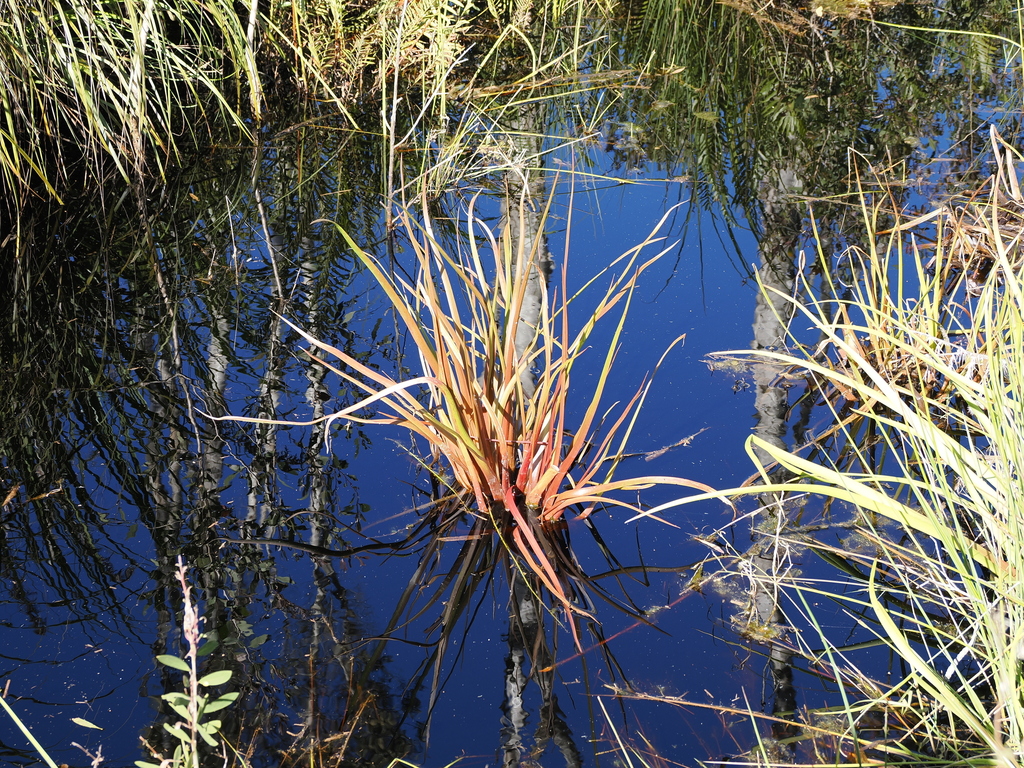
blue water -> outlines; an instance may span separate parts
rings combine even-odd
[[[751,392],[737,376],[711,372],[702,359],[712,351],[749,348],[755,287],[745,268],[758,259],[752,235],[707,211],[688,211],[689,186],[650,177],[641,183],[597,184],[575,197],[568,282],[575,285],[646,236],[670,206],[681,203],[661,231],[666,254],[643,278],[626,327],[605,403],[626,402],[669,344],[685,332],[686,343],[669,354],[652,387],[629,444],[632,452],[652,452],[693,435],[692,443],[647,462],[641,457],[624,460],[619,473],[685,476],[717,487],[736,485],[752,471],[741,445],[754,424]],[[153,655],[165,650],[156,635],[158,616],[150,608],[152,542],[137,523],[140,512],[108,467],[109,457],[98,454],[90,461],[89,503],[106,519],[85,524],[107,538],[95,542],[112,572],[85,575],[94,592],[71,605],[59,605],[61,570],[57,553],[37,573],[19,574],[40,615],[36,620],[9,598],[0,606],[1,678],[10,681],[10,702],[56,761],[80,765],[89,762],[70,742],[101,751],[107,765],[126,765],[139,758],[138,735],[156,716],[153,696],[163,691]],[[745,683],[757,691],[758,662],[740,668],[733,647],[715,637],[724,609],[719,598],[687,592],[687,574],[651,574],[649,588],[633,581],[627,591],[639,607],[653,610],[658,632],[599,603],[603,634],[623,674],[638,690],[720,702],[731,701]],[[438,766],[464,755],[470,765],[494,765],[497,759],[508,626],[507,587],[501,577],[479,597],[471,626],[457,630],[443,668],[444,687],[432,717],[428,753],[414,752],[411,759]],[[335,433],[331,449],[348,466],[334,478],[331,508],[362,505],[364,533],[385,538],[413,519],[406,510],[418,500],[410,486],[425,481],[401,446],[399,430],[367,427],[372,447],[355,450],[355,441]],[[277,662],[308,628],[298,616],[317,601],[310,558],[300,551],[269,548],[277,577],[287,581],[279,596],[296,610],[289,614],[257,588],[247,617],[249,640],[269,634],[266,644],[234,650],[235,659],[260,669],[264,692],[249,699],[251,706],[278,706],[294,733],[300,716],[282,701],[297,671],[279,669]],[[705,503],[665,513],[676,529],[651,520],[628,523],[624,510],[594,516],[602,536],[625,565],[684,566],[701,560],[707,550],[691,536],[714,530],[729,518],[721,503]],[[609,703],[621,733],[642,734],[667,758],[688,764],[739,749],[718,717],[708,712],[642,704],[628,707],[625,718]],[[584,633],[585,665],[574,654],[570,635],[560,631],[557,699],[588,765],[611,748],[600,712],[592,732],[590,698],[623,680],[607,666],[593,636]],[[346,608],[367,637],[382,632],[416,564],[415,558],[368,555],[335,564],[338,585],[346,590]],[[229,412],[243,414],[263,364],[252,344],[234,336],[240,361],[228,373]],[[394,641],[387,647],[386,683],[397,700],[425,660],[423,649]],[[340,715],[344,707],[344,674],[320,659],[316,683],[324,711]],[[572,534],[583,567],[593,573],[606,569],[582,524],[572,523]],[[285,509],[303,509],[301,471],[287,471],[275,482]],[[32,759],[9,722],[0,721],[1,758],[15,763]],[[240,475],[219,496],[228,514],[243,516],[247,488]],[[285,378],[296,406],[294,418],[304,418],[302,369],[293,367]],[[308,428],[283,431],[279,449],[298,453],[310,438]],[[400,634],[411,642],[424,642],[436,607]],[[564,229],[556,226],[549,234],[557,270],[563,269]],[[647,505],[674,499],[681,491],[666,486],[643,493]],[[423,719],[428,690],[419,691],[422,707],[404,726],[409,734]],[[201,300],[183,322],[209,322]],[[539,693],[531,683],[527,704],[536,726]],[[226,456],[226,465],[244,473],[246,456]],[[598,351],[612,327],[608,323],[592,337]],[[258,251],[246,255],[252,270],[267,262]],[[351,325],[367,332],[372,326],[368,317],[357,315]],[[556,765],[561,759],[550,746],[542,763]],[[370,295],[355,305],[381,307],[380,298]],[[366,283],[357,279],[346,295],[359,295]],[[71,722],[79,717],[102,728],[96,731]],[[292,703],[299,706],[308,692],[299,687]],[[578,380],[585,389],[589,377],[584,364]],[[325,640],[319,649],[325,655],[334,645]],[[601,362],[595,351],[590,377]]]

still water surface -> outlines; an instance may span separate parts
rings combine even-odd
[[[61,491],[89,502],[76,505],[92,541],[79,559],[44,556],[12,584],[17,595],[2,604],[5,671],[24,720],[54,755],[74,765],[84,759],[69,743],[102,749],[108,764],[128,764],[138,756],[138,735],[155,720],[152,696],[164,691],[154,655],[164,650],[163,599],[150,573],[160,557],[144,527],[154,510],[141,509],[114,458],[79,434],[75,450],[90,453],[89,473],[80,487]],[[743,229],[733,231],[743,251],[725,253],[722,217],[703,212],[700,231],[679,211],[662,230],[667,253],[644,281],[628,322],[607,403],[628,399],[672,339],[687,333],[685,346],[669,354],[632,436],[632,450],[645,454],[694,436],[692,442],[646,462],[642,456],[625,461],[619,472],[679,475],[722,486],[748,471],[740,447],[751,426],[751,400],[742,377],[712,374],[701,358],[710,351],[750,346],[754,286],[736,266],[756,257],[756,243]],[[382,632],[417,564],[415,557],[372,553],[331,563],[332,575],[317,589],[309,553],[263,546],[258,553],[273,576],[260,589],[250,569],[238,568],[221,617],[241,637],[232,654],[253,678],[248,706],[274,709],[265,728],[283,748],[287,734],[302,730],[307,696],[315,696],[323,730],[344,721],[349,668],[331,653],[348,653]],[[739,689],[733,653],[711,635],[715,602],[685,590],[687,567],[705,554],[689,536],[722,523],[724,507],[709,505],[672,516],[678,530],[648,520],[626,525],[622,513],[602,514],[593,521],[622,564],[680,568],[680,573],[650,573],[650,586],[629,582],[628,593],[640,608],[649,609],[657,631],[602,605],[598,613],[617,667],[610,667],[592,636],[584,659],[573,659],[570,635],[560,632],[554,694],[584,761],[606,748],[601,717],[591,726],[591,696],[625,680],[643,690],[730,698]],[[428,754],[416,733],[424,724],[430,682],[415,689],[435,615],[421,616],[389,643],[377,677],[382,694],[372,706],[394,709],[380,729],[406,732],[413,758],[440,764],[463,754],[482,766],[499,760],[508,647],[508,589],[501,574],[477,596],[472,618],[457,629],[442,668],[442,688],[431,719]],[[413,486],[425,483],[398,432],[382,427],[357,440],[336,433],[319,460],[336,469],[325,503],[334,518],[355,525],[357,508],[364,535],[394,541],[412,520]],[[689,199],[687,184],[635,177],[625,184],[602,182],[575,197],[569,284],[578,283],[644,238],[671,204]],[[275,507],[299,517],[309,508],[311,480],[301,462],[310,442],[309,428],[283,429],[276,443],[276,474],[256,480],[246,474],[252,446],[236,436],[223,448],[225,479],[213,497],[222,507],[210,524],[233,537],[228,519],[249,517],[271,496]],[[625,719],[668,753],[699,757],[735,750],[713,719],[645,707]],[[114,426],[112,450],[136,456],[135,472],[175,450],[175,440],[191,440],[188,423],[142,437],[158,445],[139,448],[147,418],[166,406],[153,396]],[[241,334],[231,332],[223,395],[229,414],[249,413],[267,363]],[[211,313],[200,295],[175,307],[181,325],[195,330],[196,347],[182,366],[181,383],[201,407],[210,378],[208,361]],[[214,267],[269,272],[266,244],[254,237],[243,252],[214,254]],[[305,419],[302,369],[285,365],[280,411]],[[356,295],[349,327],[372,331],[380,315],[380,298],[363,284]],[[202,479],[197,471],[171,469],[161,475],[164,495],[157,503],[170,507],[197,491],[173,486],[173,478]],[[577,554],[590,573],[606,570],[582,526],[573,523]],[[527,688],[528,729],[536,728],[542,698],[534,684]],[[10,760],[31,760],[13,736],[4,739]],[[551,251],[562,261],[565,229],[549,232]],[[314,670],[302,669],[312,645],[325,655]],[[657,490],[643,500],[651,504],[672,498],[673,490]],[[93,732],[70,722],[77,716],[104,728]],[[238,230],[260,231],[257,222],[237,221]],[[235,301],[257,303],[261,297],[240,292]],[[318,622],[333,630],[314,639]],[[294,279],[295,264],[276,265]],[[285,537],[303,539],[305,524]],[[234,556],[214,545],[202,551]],[[183,463],[200,460],[188,449]]]
[[[221,642],[208,667],[232,669],[240,703],[224,712],[225,733],[260,765],[291,764],[313,747],[324,764],[385,765],[395,755],[433,766],[464,756],[467,765],[612,763],[610,729],[595,700],[612,685],[759,710],[771,699],[763,660],[728,632],[729,599],[687,589],[693,567],[708,551],[693,535],[717,529],[730,515],[721,504],[697,505],[666,514],[676,528],[611,511],[593,517],[601,536],[623,566],[648,566],[609,591],[647,614],[651,627],[598,600],[599,628],[585,628],[580,656],[565,629],[546,635],[552,649],[528,648],[546,662],[527,685],[518,709],[507,676],[522,650],[509,641],[509,585],[501,568],[481,584],[458,622],[437,672],[438,694],[429,714],[440,603],[416,613],[454,558],[458,542],[443,551],[409,608],[395,612],[420,562],[413,551],[367,550],[351,557],[315,557],[307,550],[229,541],[258,536],[331,549],[399,541],[412,523],[427,480],[410,455],[407,436],[383,427],[333,428],[328,449],[322,432],[309,427],[271,428],[208,420],[204,415],[272,415],[295,422],[351,403],[350,395],[295,356],[299,341],[277,322],[271,310],[387,370],[414,365],[377,292],[322,217],[346,222],[356,240],[385,261],[389,256],[378,196],[358,187],[359,176],[379,178],[379,154],[337,144],[337,131],[310,141],[328,174],[306,178],[285,139],[192,176],[160,193],[177,202],[149,226],[152,248],[125,247],[118,227],[95,243],[57,226],[58,252],[103,283],[56,266],[23,302],[31,333],[8,339],[25,407],[2,465],[5,503],[0,531],[0,678],[9,682],[9,697],[29,728],[59,762],[89,763],[74,741],[118,767],[140,758],[139,733],[166,750],[156,697],[180,687],[180,677],[154,663],[158,653],[180,653],[174,564],[179,553],[189,563],[208,625]],[[743,369],[710,369],[703,359],[712,352],[776,343],[753,277],[777,245],[781,219],[800,221],[804,208],[766,205],[757,241],[739,213],[689,204],[702,189],[657,165],[603,151],[600,144],[576,149],[595,176],[578,180],[568,247],[564,185],[547,233],[556,268],[576,287],[644,238],[674,204],[662,232],[666,254],[643,278],[626,327],[606,403],[628,400],[672,340],[686,333],[686,343],[666,357],[641,414],[620,473],[677,475],[719,487],[735,486],[753,471],[742,444],[754,428],[788,441],[787,393]],[[619,732],[683,765],[739,752],[750,745],[750,727],[742,716],[727,721],[704,710],[619,702],[602,698]],[[585,525],[572,522],[573,548],[591,576],[610,570]],[[10,722],[0,722],[0,760],[27,765],[37,760]],[[445,213],[464,217],[471,190],[449,197]],[[648,506],[672,499],[677,491],[655,488],[643,495]],[[493,191],[479,202],[484,217],[498,217]],[[792,260],[799,237],[785,235],[781,252]],[[550,167],[573,167],[574,156],[554,154]]]

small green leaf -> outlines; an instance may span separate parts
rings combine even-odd
[[[223,721],[215,719],[199,724],[197,728],[199,732],[210,734],[216,734],[220,729]]]
[[[191,669],[185,661],[175,656],[167,654],[157,655],[156,660],[163,665],[188,673]]]
[[[73,717],[72,722],[83,727],[100,730],[104,730],[100,727],[82,718],[77,717]]]
[[[139,760],[141,761],[135,761],[135,765],[139,768],[161,768],[158,764],[151,763]]]
[[[203,738],[206,743],[214,747],[218,746],[217,742],[213,737],[217,733],[221,726],[221,720],[213,720],[206,723],[201,724],[198,728],[199,735]]]
[[[174,727],[164,722],[164,729],[169,733],[177,738],[184,743],[190,742],[190,737],[181,728],[176,725]]]
[[[230,705],[238,698],[239,694],[238,692],[233,692],[224,695],[206,705],[204,709],[204,713],[210,713],[218,711]]]
[[[227,682],[231,679],[233,673],[232,670],[219,670],[206,675],[199,680],[199,685],[204,686],[215,686],[223,684]]]
[[[172,706],[181,706],[188,707],[189,698],[186,694],[179,692],[171,692],[173,693],[164,694],[160,697]]]
[[[254,637],[249,643],[250,648],[254,649],[259,647],[269,640],[270,636],[269,634],[264,634]]]
[[[200,657],[206,656],[213,652],[219,645],[219,640],[215,639],[211,639],[203,644],[197,651],[197,655]]]
[[[182,706],[175,704],[170,704],[171,709],[178,715],[184,719],[188,720],[190,716],[187,706]]]

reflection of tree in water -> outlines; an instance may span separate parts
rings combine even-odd
[[[859,226],[858,215],[849,216],[846,196],[857,188],[850,158],[888,164],[905,161],[919,172],[929,158],[912,137],[933,137],[949,130],[957,136],[942,170],[969,168],[983,139],[970,126],[991,120],[991,100],[1005,91],[1013,75],[1008,69],[995,77],[980,76],[978,51],[965,42],[967,35],[914,35],[857,20],[851,10],[825,3],[822,16],[795,15],[785,5],[755,9],[747,3],[692,4],[686,24],[656,1],[644,7],[639,32],[622,49],[654,58],[672,74],[661,88],[630,95],[637,102],[660,99],[663,108],[637,107],[638,114],[651,117],[645,144],[657,158],[657,147],[684,148],[673,169],[695,181],[694,200],[729,202],[746,216],[758,239],[758,262],[749,274],[756,279],[752,348],[781,349],[787,344],[797,268],[807,267],[810,286],[818,269],[812,248],[805,265],[798,255],[810,232],[806,196],[826,197],[814,205],[816,233],[825,259],[838,258],[848,238],[848,220]],[[796,712],[790,633],[771,586],[780,572],[794,565],[784,535],[800,524],[798,501],[780,496],[764,495],[751,532],[751,544],[740,562],[747,593],[735,625],[765,649],[769,696],[764,708],[772,714]],[[813,397],[797,403],[783,367],[759,360],[747,371],[756,410],[754,433],[771,445],[789,448],[806,444]],[[1002,2],[980,4],[993,13],[967,13],[953,6],[915,7],[904,4],[875,9],[875,17],[899,24],[996,32],[1007,18]],[[793,725],[773,727],[778,738],[794,736]],[[837,46],[840,35],[857,28],[857,37]],[[949,121],[940,128],[935,120],[943,112]]]
[[[274,674],[282,683],[282,695],[288,706],[273,705],[275,711],[289,710],[296,713],[296,720],[277,729],[274,742],[285,766],[314,764],[328,766],[383,766],[412,752],[415,746],[403,727],[415,712],[414,703],[392,692],[395,685],[386,670],[387,659],[375,657],[365,641],[368,632],[360,617],[368,609],[356,603],[340,584],[327,560],[314,557],[315,600],[308,610],[289,605],[282,629],[281,663],[274,663]]]
[[[512,561],[509,573],[509,605],[508,654],[505,660],[503,715],[499,734],[504,768],[538,764],[550,743],[555,745],[569,768],[579,768],[583,758],[557,700],[558,670],[553,631],[548,629],[545,617],[549,613],[540,579],[520,564]],[[543,170],[517,170],[506,173],[506,190],[502,198],[502,218],[511,238],[516,259],[530,258],[531,276],[517,323],[516,352],[521,359],[531,355],[535,337],[533,331],[545,316],[549,279],[555,265],[542,227],[546,218],[541,209],[548,195]],[[582,616],[592,616],[596,610],[588,593],[588,580],[574,555],[565,523],[536,529],[542,545],[573,601],[579,606]],[[543,112],[538,104],[520,106],[508,124],[515,137],[513,141],[524,156],[540,156],[543,139]],[[540,702],[532,748],[529,743],[526,697],[531,680],[540,694]],[[619,566],[600,539],[591,520],[586,525],[613,568]],[[523,371],[523,393],[529,397],[536,385],[532,372]],[[580,615],[566,615],[564,620],[580,623]],[[591,630],[601,639],[597,625],[590,622]],[[597,593],[613,602],[601,589]]]
[[[557,667],[544,621],[546,610],[539,581],[532,573],[515,564],[510,570],[510,606],[502,723],[500,741],[505,768],[518,768],[531,754],[537,758],[545,751],[549,741],[553,741],[565,758],[567,768],[575,768],[581,764],[579,751],[558,704],[555,688]],[[518,318],[515,348],[520,360],[533,353],[534,330],[543,319],[553,261],[542,226],[544,219],[538,208],[546,198],[544,171],[514,170],[506,173],[507,192],[502,196],[503,220],[513,244],[512,252],[530,260],[530,279]],[[516,136],[513,143],[524,156],[539,156],[543,133],[543,113],[538,105],[526,104],[517,109],[508,127]],[[532,754],[526,743],[527,712],[524,700],[527,684],[531,678],[539,690],[542,702],[535,733],[535,746]],[[549,560],[554,563],[574,560],[567,537],[558,537],[556,531],[540,531],[542,546],[550,553]],[[523,394],[529,398],[535,390],[534,374],[523,370]],[[524,671],[527,656],[530,661],[530,673]],[[567,621],[576,621],[574,616],[566,616]],[[553,543],[560,551],[553,551]]]
[[[3,505],[0,550],[5,618],[20,610],[28,625],[44,635],[57,625],[103,647],[102,637],[135,638],[151,694],[181,690],[180,674],[145,664],[147,657],[180,650],[173,627],[181,606],[173,562],[182,553],[191,567],[209,631],[220,645],[203,664],[235,669],[232,685],[246,695],[221,715],[229,738],[247,732],[253,747],[293,745],[282,717],[276,666],[264,662],[266,628],[288,604],[273,558],[259,548],[226,543],[219,535],[294,533],[308,523],[317,543],[330,543],[359,522],[359,505],[344,503],[348,483],[343,458],[309,462],[306,509],[288,496],[289,476],[303,473],[301,460],[321,453],[321,433],[294,448],[284,433],[252,434],[202,418],[231,411],[251,384],[262,394],[257,407],[276,412],[293,402],[287,378],[295,369],[269,308],[306,316],[332,338],[355,339],[347,323],[351,263],[312,222],[327,196],[338,217],[351,216],[353,233],[375,220],[346,201],[374,199],[368,194],[337,199],[336,184],[353,190],[375,178],[358,167],[359,152],[350,144],[349,162],[334,175],[299,169],[298,162],[321,166],[339,147],[335,137],[297,131],[267,155],[225,152],[199,170],[146,195],[153,206],[137,212],[131,195],[71,200],[65,207],[27,212],[21,224],[34,234],[3,241],[0,258],[18,268],[3,271],[5,305],[0,340],[0,387],[20,394],[0,404],[8,428],[0,436]],[[304,618],[312,627],[299,645],[285,645],[305,662],[317,630],[346,598],[336,591],[319,594]],[[380,662],[368,687],[382,729],[400,717]],[[65,660],[60,655],[22,662],[12,681],[12,696],[26,695],[18,677]],[[311,376],[308,403],[338,396],[315,386],[316,367],[306,364]],[[155,747],[172,747],[159,723],[148,733]],[[155,612],[148,618],[132,608],[134,594]],[[88,691],[102,708],[108,680]],[[346,608],[347,629],[331,630],[340,637],[359,633]],[[386,758],[408,753],[402,738]],[[58,700],[65,692],[48,691],[39,701]],[[366,724],[372,712],[352,701]],[[362,444],[366,440],[356,428],[346,434]]]
[[[556,690],[556,657],[550,643],[544,618],[547,610],[539,596],[537,580],[516,571],[512,576],[508,641],[509,652],[506,658],[504,713],[500,734],[503,767],[512,768],[536,762],[546,749],[549,742],[553,742],[563,756],[567,768],[578,768],[582,763],[581,755],[558,702]],[[532,680],[539,689],[541,700],[534,737],[535,746],[531,749],[527,743],[528,712],[525,701],[528,683]],[[528,657],[530,665],[528,674],[525,665]]]

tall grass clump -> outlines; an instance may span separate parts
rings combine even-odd
[[[56,197],[71,184],[95,180],[88,167],[105,158],[126,179],[135,178],[146,165],[159,169],[175,160],[180,142],[196,143],[195,126],[231,125],[247,131],[243,116],[260,115],[261,81],[256,66],[256,16],[243,16],[230,0],[140,0],[58,3],[42,0],[0,3],[4,20],[0,27],[0,177],[9,196],[33,190]]]
[[[861,195],[867,246],[849,253],[863,266],[860,284],[842,298],[791,305],[821,335],[819,343],[796,352],[759,351],[758,357],[805,373],[810,390],[833,415],[833,439],[819,440],[802,452],[790,452],[752,436],[747,448],[759,467],[762,485],[725,492],[729,496],[752,494],[814,495],[832,500],[831,510],[852,509],[855,515],[838,537],[809,536],[806,529],[779,527],[773,544],[781,550],[809,549],[840,569],[832,576],[800,576],[797,570],[761,575],[765,587],[778,593],[784,637],[837,690],[842,704],[825,730],[805,722],[802,738],[816,740],[827,730],[832,759],[941,765],[1021,765],[1024,759],[1024,478],[1024,256],[1020,248],[1024,224],[1024,202],[1014,168],[1021,156],[992,132],[996,173],[971,197],[951,201],[927,215],[881,231],[887,195]],[[876,641],[845,648],[854,626],[875,635]],[[887,655],[872,659],[864,646],[881,645]],[[728,566],[743,571],[743,554]],[[849,620],[836,622],[835,604]],[[762,748],[758,762],[773,762]]]
[[[447,115],[447,95],[455,70],[466,63],[467,51],[476,44],[486,51],[512,41],[527,41],[528,2],[517,25],[500,22],[493,4],[487,14],[468,1],[403,3],[398,0],[238,3],[225,0],[112,0],[64,3],[0,0],[0,187],[13,212],[35,196],[58,199],[115,175],[132,182],[145,173],[158,175],[212,141],[254,140],[270,93],[276,106],[345,117],[351,127],[374,131],[373,126],[357,126],[348,109],[357,98],[371,92],[385,93],[385,122],[394,123],[399,102],[414,114],[434,105],[439,115]],[[535,51],[527,65],[535,75],[563,57],[562,52]],[[492,62],[493,53],[476,51],[476,67]]]
[[[658,240],[653,234],[600,271],[578,292],[569,291],[565,257],[560,265],[561,284],[550,294],[538,251],[542,237],[512,239],[510,226],[496,234],[476,216],[472,205],[454,247],[444,245],[427,213],[418,222],[407,208],[398,214],[415,276],[404,280],[344,233],[350,247],[382,289],[419,359],[420,375],[403,380],[376,369],[296,328],[320,362],[366,397],[327,418],[403,427],[419,438],[427,456],[424,463],[447,492],[463,498],[466,511],[489,528],[515,556],[515,566],[533,574],[567,612],[582,611],[569,597],[548,538],[551,530],[563,524],[567,513],[584,519],[600,506],[620,506],[639,513],[638,502],[622,497],[661,482],[710,490],[697,482],[667,477],[615,478],[621,453],[651,382],[648,377],[624,407],[603,411],[602,405],[632,298],[642,273],[661,255],[645,256],[644,251]],[[582,294],[600,280],[607,280],[604,292],[573,328],[569,311],[583,303]],[[599,358],[598,373],[582,388],[573,376],[583,357]],[[599,322],[608,318],[612,328],[606,348],[595,350],[592,335]],[[535,228],[543,232],[548,213],[546,208]],[[538,303],[531,312],[524,307],[530,300]],[[530,207],[525,199],[515,210]]]

